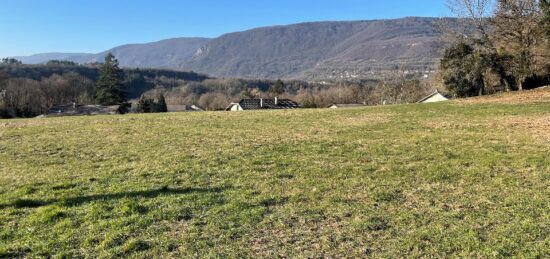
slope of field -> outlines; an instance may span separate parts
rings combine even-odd
[[[340,257],[518,257],[541,258],[550,254],[550,137],[550,103],[465,105],[450,103],[335,110],[308,110],[229,113],[186,113],[9,120],[0,121],[0,257],[107,257],[120,256],[143,257]],[[540,120],[540,124],[510,123],[519,120],[526,122]]]
[[[491,95],[469,98],[458,100],[459,103],[464,104],[516,104],[533,103],[537,103],[550,102],[550,86],[542,87],[530,90],[510,92],[504,92]]]

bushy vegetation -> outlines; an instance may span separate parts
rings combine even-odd
[[[76,73],[70,72],[63,75],[55,74],[49,77],[39,80],[35,80],[27,78],[14,78],[6,79],[0,86],[0,92],[4,92],[0,98],[0,107],[4,107],[6,117],[16,116],[19,117],[33,117],[45,113],[53,104],[65,104],[74,102],[81,103],[94,103],[94,82],[91,80]]]
[[[109,84],[111,80],[108,76],[101,80],[100,75],[101,67],[105,64],[95,64],[79,65],[72,62],[60,61],[51,61],[44,65],[26,65],[13,61],[0,63],[0,118],[19,117],[31,117],[43,114],[54,104],[66,104],[74,102],[80,104],[111,104],[118,103],[124,100],[124,94],[129,98],[138,98],[145,92],[157,87],[171,87],[170,82],[177,80],[189,82],[205,80],[207,77],[195,73],[148,69],[124,69],[116,73],[118,78],[115,88]]]
[[[550,254],[550,220],[549,216],[550,178],[549,136],[550,103],[502,104],[498,103],[469,105],[458,103],[389,106],[339,110],[313,109],[235,113],[175,113],[4,120],[0,123],[0,257],[140,257],[144,258],[167,257],[286,257],[291,258],[350,257],[397,258],[421,257],[438,258],[460,257],[475,258],[498,257],[543,258]]]
[[[396,76],[394,80],[380,81],[368,80],[333,82],[309,82],[293,80],[285,81],[226,79],[209,79],[199,82],[189,82],[181,80],[174,82],[175,87],[160,87],[149,91],[144,95],[153,97],[161,93],[165,95],[168,104],[197,105],[209,110],[224,110],[230,102],[235,102],[242,98],[271,98],[276,97],[292,99],[298,102],[307,108],[323,108],[335,103],[363,103],[369,105],[412,103],[417,101],[430,92],[434,90],[428,81],[418,79],[414,76],[408,77]]]
[[[140,98],[136,105],[134,112],[141,113],[154,113],[167,112],[167,106],[166,101],[164,95],[161,94],[158,99],[158,100],[147,98],[143,96]]]
[[[496,91],[507,91],[528,89],[550,84],[550,2],[546,0],[502,0],[494,1],[495,7],[492,0],[448,0],[450,8],[467,23],[461,32],[453,31],[451,39],[452,44],[446,50],[440,66],[444,83],[456,96],[463,97],[488,94],[492,94]]]

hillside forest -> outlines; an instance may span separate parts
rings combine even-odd
[[[222,79],[213,78],[195,73],[153,69],[121,69],[120,81],[125,101],[137,103],[144,98],[151,100],[165,99],[168,105],[195,105],[206,110],[223,110],[232,102],[245,98],[263,98],[276,97],[296,100],[306,108],[325,107],[334,103],[361,103],[372,105],[415,102],[430,90],[429,83],[416,75],[403,76],[391,81],[362,80],[341,82],[309,82],[297,80],[268,80]],[[78,64],[66,61],[52,61],[42,65],[28,65],[5,60],[0,66],[0,109],[3,117],[31,117],[43,114],[53,105],[70,103],[89,104],[116,104],[116,102],[105,103],[98,99],[98,91],[102,64]]]

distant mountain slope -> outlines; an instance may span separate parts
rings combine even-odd
[[[85,63],[102,62],[107,52],[111,52],[118,58],[121,66],[126,67],[155,68],[176,68],[178,64],[185,63],[191,60],[197,50],[210,40],[206,38],[175,38],[151,43],[139,44],[133,44],[123,45],[97,54],[71,53],[47,53],[34,55],[26,57],[14,57],[27,64],[37,64],[44,63],[50,60],[64,60],[73,61],[79,63]]]
[[[37,54],[29,56],[20,56],[14,57],[14,58],[19,60],[26,64],[39,64],[44,63],[51,60],[67,60],[71,58],[85,56],[90,56],[93,54],[81,53],[40,53],[42,54]]]
[[[229,77],[275,79],[302,79],[315,80],[365,78],[381,77],[397,70],[425,71],[436,67],[442,45],[438,28],[442,20],[438,18],[402,18],[404,19],[341,22],[316,22],[282,26],[264,27],[241,32],[229,33],[215,39],[195,38],[179,38],[144,44],[125,45],[97,54],[42,54],[20,59],[26,63],[38,63],[53,59],[69,60],[81,63],[101,62],[106,52],[114,52],[123,67],[158,68],[167,68],[183,70],[190,70],[218,77]],[[455,19],[444,19],[447,26],[457,24]]]
[[[111,52],[118,58],[121,66],[128,67],[155,68],[176,68],[178,64],[189,62],[198,49],[208,42],[210,39],[202,38],[175,38],[151,43],[141,44],[132,44],[120,46],[104,52],[90,56],[72,57],[67,59],[80,63],[102,62],[107,52]]]
[[[191,62],[182,64],[181,68],[201,72],[220,77],[271,78],[300,78],[315,79],[369,77],[370,73],[399,69],[424,70],[434,66],[439,56],[439,49],[442,45],[439,38],[440,34],[436,28],[439,22],[437,18],[403,18],[405,19],[347,22],[322,22],[260,28],[242,32],[227,34],[211,41],[202,47]]]

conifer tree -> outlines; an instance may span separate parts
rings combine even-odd
[[[285,86],[283,81],[279,79],[279,80],[275,81],[277,82],[269,88],[269,92],[276,95],[279,95],[285,92]]]
[[[167,106],[165,98],[163,94],[160,95],[157,105],[158,109],[157,113],[158,112],[167,112],[168,110],[167,111]]]
[[[112,53],[108,53],[105,58],[105,62],[101,65],[99,78],[96,85],[96,93],[95,98],[97,103],[104,105],[113,105],[120,104],[126,101],[126,94],[123,88],[122,79],[122,71],[119,67],[118,61]]]

